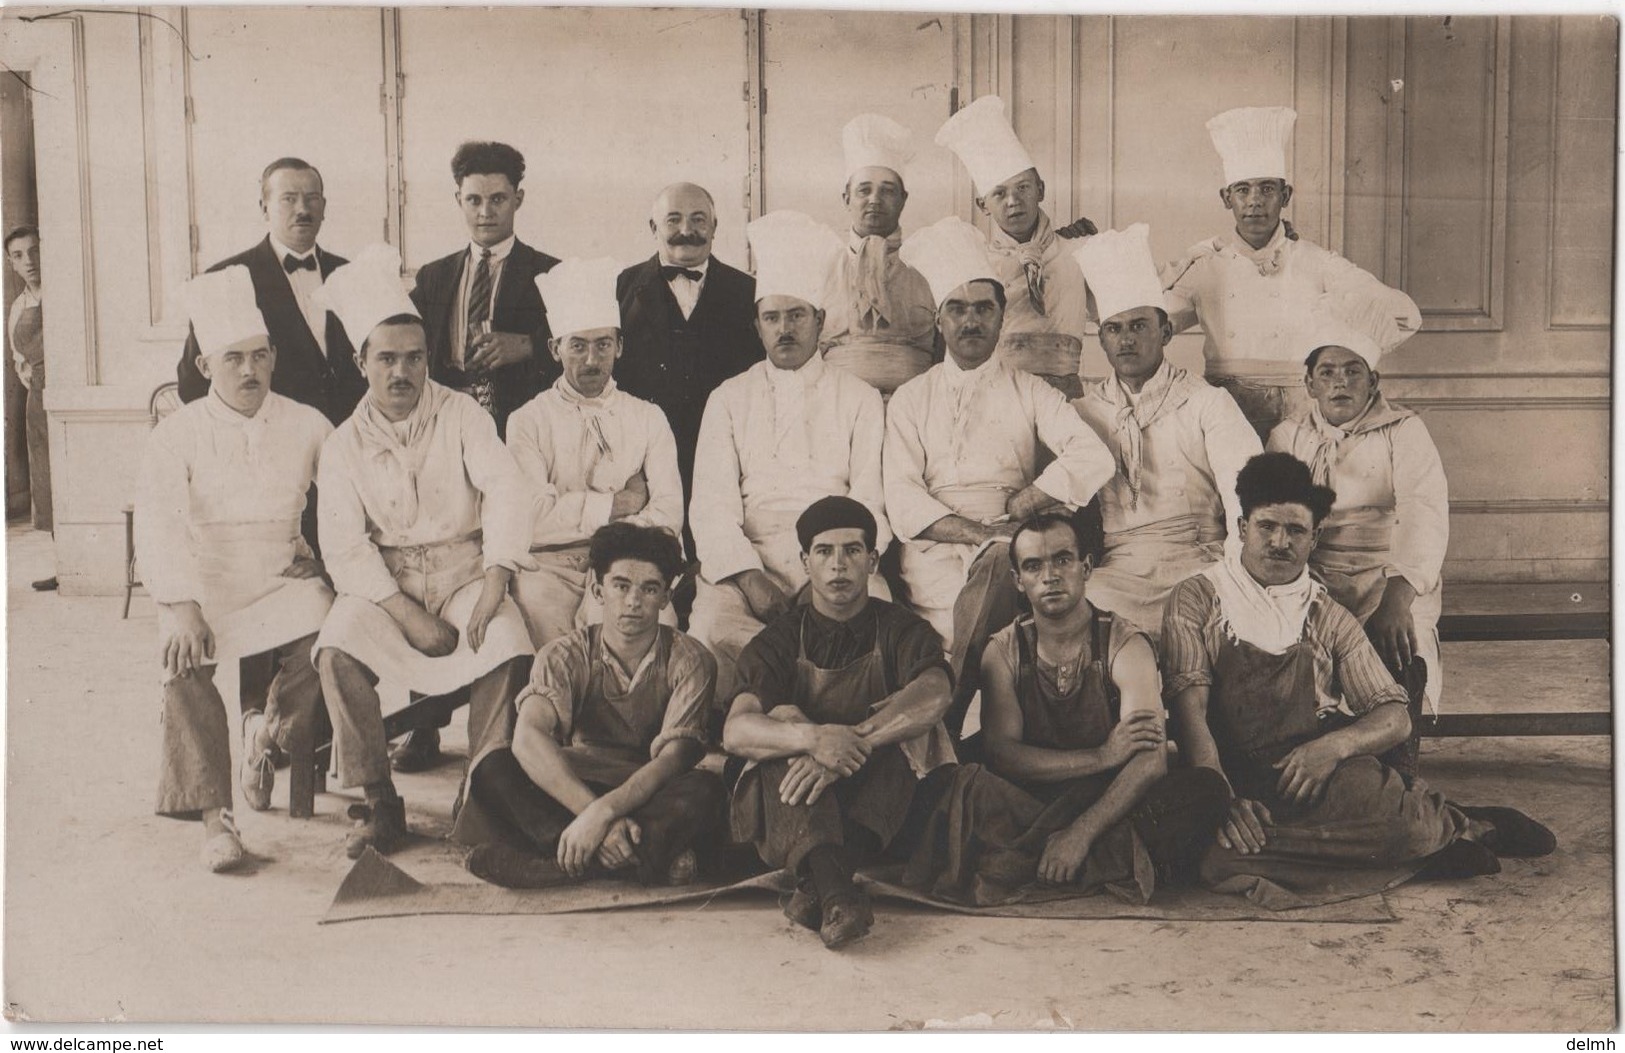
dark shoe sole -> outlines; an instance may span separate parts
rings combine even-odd
[[[390,764],[393,771],[410,774],[431,770],[445,761],[445,756],[440,749],[440,742],[438,731],[414,731],[402,744],[390,753]]]
[[[1515,858],[1534,858],[1548,855],[1555,851],[1557,840],[1550,829],[1516,809],[1497,806],[1471,807],[1461,806],[1462,812],[1469,818],[1489,823],[1494,829],[1482,839],[1483,844],[1500,857]]]
[[[798,888],[783,906],[783,912],[790,921],[813,932],[819,932],[822,922],[822,912],[816,896],[809,890]]]
[[[465,858],[464,866],[470,873],[484,881],[501,887],[515,889],[536,889],[554,887],[570,883],[572,879],[552,860],[528,854],[499,843],[487,843],[476,846]]]

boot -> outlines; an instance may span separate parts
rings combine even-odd
[[[1454,880],[1499,873],[1502,866],[1493,852],[1479,842],[1464,839],[1460,839],[1427,857],[1422,868],[1415,874],[1415,880]]]
[[[501,887],[515,889],[540,889],[570,883],[572,879],[561,869],[553,859],[527,853],[498,842],[491,842],[476,846],[464,860],[465,868],[476,877]]]
[[[358,822],[346,837],[346,854],[351,859],[358,859],[369,846],[384,856],[390,854],[405,845],[409,832],[405,821],[404,802],[400,797],[394,796],[362,804],[351,805],[347,814]]]
[[[860,890],[852,894],[825,901],[822,906],[822,919],[819,935],[826,948],[837,951],[869,933],[874,919],[872,907],[868,896]]]
[[[1481,838],[1482,844],[1499,857],[1526,858],[1550,855],[1556,848],[1556,837],[1547,827],[1515,809],[1496,806],[1474,807],[1458,806],[1467,817],[1488,823],[1493,828]]]
[[[255,811],[267,811],[270,807],[275,778],[275,765],[270,749],[264,714],[256,709],[243,715],[243,748],[240,786],[247,804]]]
[[[402,743],[391,751],[390,761],[393,771],[405,773],[415,773],[429,770],[438,765],[443,758],[440,748],[439,728],[418,728],[410,733]]]

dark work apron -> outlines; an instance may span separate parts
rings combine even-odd
[[[1323,733],[1318,715],[1313,650],[1307,636],[1308,618],[1298,641],[1281,654],[1271,654],[1245,641],[1223,638],[1216,655],[1208,704],[1208,720],[1224,771],[1238,796],[1274,803],[1280,774],[1272,765],[1297,747]]]
[[[884,657],[879,650],[879,632],[870,653],[838,669],[823,670],[807,658],[804,641],[808,608],[802,607],[798,637],[798,651],[791,703],[815,723],[854,726],[869,718],[874,705],[892,693],[885,675]],[[762,785],[760,768],[753,763],[745,768],[734,789],[731,807],[731,824],[734,841],[760,841],[766,832],[760,797],[762,792],[777,792],[776,786],[770,790]],[[900,827],[909,807],[910,799],[905,797],[897,802],[897,815],[893,830]]]

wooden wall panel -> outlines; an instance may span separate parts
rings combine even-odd
[[[1430,17],[1394,22],[1401,54],[1389,58],[1400,79],[1398,121],[1401,149],[1390,153],[1389,163],[1401,166],[1397,179],[1389,179],[1388,220],[1400,228],[1398,279],[1422,309],[1426,325],[1435,328],[1500,329],[1505,260],[1509,20],[1484,17]]]
[[[1554,328],[1607,328],[1611,319],[1614,197],[1615,113],[1617,90],[1617,21],[1601,17],[1567,17],[1559,20],[1552,63],[1552,149],[1550,259],[1548,274],[1548,326]]]

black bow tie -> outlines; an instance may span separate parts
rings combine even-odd
[[[318,264],[314,254],[304,258],[297,257],[291,254],[285,255],[282,262],[285,272],[291,274],[299,270],[318,271]]]
[[[704,273],[700,270],[672,265],[661,265],[660,271],[662,278],[669,282],[680,276],[688,279],[697,283],[703,280]]]

